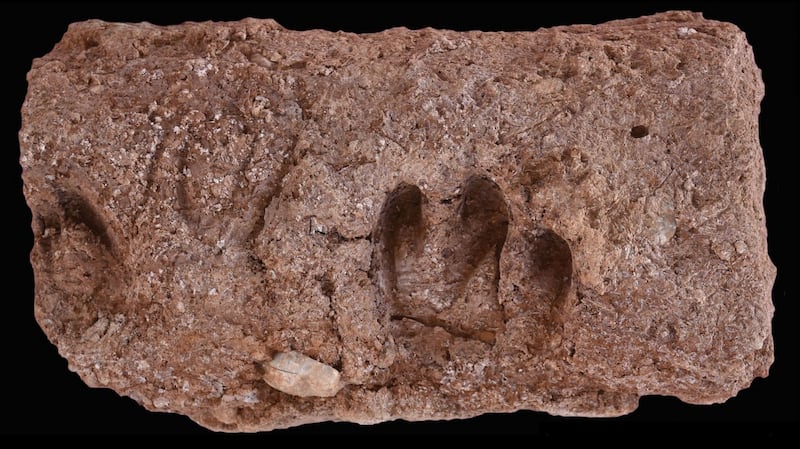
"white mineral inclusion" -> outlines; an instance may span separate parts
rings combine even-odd
[[[655,224],[655,228],[653,236],[656,243],[660,245],[665,245],[670,241],[675,234],[677,227],[676,221],[673,215],[669,214],[657,217]]]
[[[339,371],[326,364],[317,361],[296,351],[279,353],[268,363],[264,365],[265,370],[264,379],[271,387],[288,394],[303,397],[334,397],[343,386]]]

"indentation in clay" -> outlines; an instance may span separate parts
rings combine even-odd
[[[418,187],[403,183],[391,192],[385,201],[376,231],[376,257],[379,285],[384,299],[389,305],[390,318],[394,321],[414,321],[428,327],[440,327],[454,336],[477,340],[491,345],[504,322],[503,311],[497,300],[499,276],[499,259],[505,241],[509,223],[508,208],[502,193],[494,182],[482,176],[472,176],[465,180],[460,189],[461,197],[459,203],[440,202],[430,207],[449,208],[447,212],[433,210],[432,214],[447,216],[441,223],[434,223],[425,219],[423,212],[424,197]]]

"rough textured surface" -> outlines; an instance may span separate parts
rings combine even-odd
[[[731,24],[709,21],[694,13],[672,12],[643,18],[519,33],[494,33],[393,29],[374,34],[287,31],[271,20],[157,26],[86,22],[74,24],[51,53],[32,64],[20,138],[25,194],[33,213],[36,320],[88,385],[109,387],[153,410],[179,412],[214,430],[256,431],[326,420],[372,423],[392,419],[445,419],[526,408],[564,415],[613,416],[632,411],[643,394],[673,395],[692,403],[722,402],[768,371],[773,356],[770,291],[775,272],[767,256],[762,196],[765,177],[756,123],[764,86],[744,34]],[[306,398],[273,370],[287,369],[312,385]]]

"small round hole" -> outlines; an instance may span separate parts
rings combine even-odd
[[[638,125],[631,128],[631,137],[636,138],[641,138],[646,136],[650,133],[647,127],[643,125]]]

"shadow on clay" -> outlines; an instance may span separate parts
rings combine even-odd
[[[373,272],[381,297],[380,303],[390,320],[389,328],[396,340],[432,341],[433,336],[419,337],[425,329],[437,329],[455,337],[485,344],[486,351],[495,343],[511,315],[526,314],[555,322],[562,316],[572,277],[572,255],[568,243],[554,231],[547,229],[516,232],[513,242],[508,240],[511,221],[509,207],[502,191],[496,183],[484,176],[470,176],[461,185],[459,202],[441,201],[436,206],[428,201],[416,185],[401,183],[387,195],[374,232]],[[507,268],[519,271],[514,276],[514,293],[523,305],[506,307],[498,300],[501,284],[501,260],[506,249],[516,261]],[[435,224],[427,218],[434,207],[449,208],[441,214],[449,217]],[[529,329],[531,340],[539,339],[549,325]]]
[[[494,182],[482,176],[472,176],[462,183],[460,202],[443,206],[450,209],[448,219],[438,224],[426,223],[423,212],[424,197],[418,186],[402,183],[388,195],[383,207],[375,234],[377,245],[374,261],[380,292],[389,305],[389,315],[393,321],[410,320],[428,327],[440,327],[454,336],[494,344],[496,333],[503,327],[503,312],[497,301],[500,255],[507,235],[509,220],[508,208],[502,193]]]
[[[68,329],[67,335],[79,337],[100,316],[118,313],[125,306],[122,286],[126,284],[127,272],[120,262],[120,248],[116,245],[106,222],[94,206],[79,192],[74,191],[56,190],[54,206],[47,215],[36,217],[34,231],[41,234],[32,251],[40,253],[42,257],[33,256],[31,260],[43,260],[45,269],[55,281],[51,285],[57,286],[54,295],[41,294],[41,298],[51,298],[39,302],[37,313],[43,314],[57,325]]]

